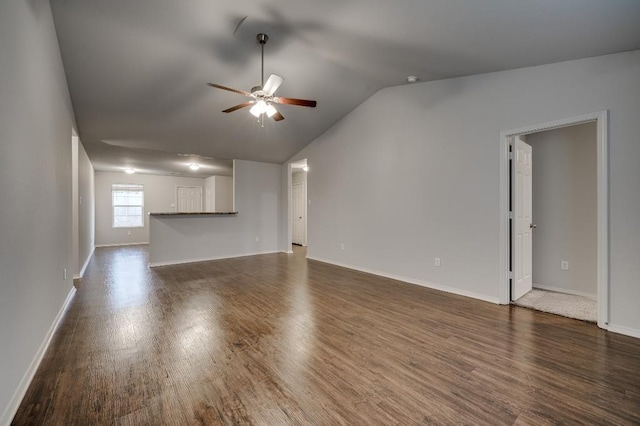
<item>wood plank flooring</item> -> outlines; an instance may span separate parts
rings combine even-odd
[[[97,249],[70,307],[14,419],[14,424],[88,425],[93,424],[145,425],[234,424],[276,425],[475,424],[640,424],[640,340],[602,331],[591,324],[513,306],[499,306],[305,259],[304,249],[296,247],[293,255],[275,254],[148,269],[146,246]]]

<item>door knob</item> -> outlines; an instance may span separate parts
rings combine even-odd
[[[538,228],[537,227],[537,225],[532,223],[530,225],[531,230],[532,229]]]

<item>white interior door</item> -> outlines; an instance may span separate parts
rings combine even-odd
[[[304,197],[303,184],[297,183],[292,185],[292,213],[293,219],[292,224],[292,243],[303,245],[305,244],[304,237],[304,224],[305,226],[304,206],[305,202]]]
[[[178,212],[183,213],[187,213],[202,212],[202,187],[190,187],[178,186],[177,189],[177,200]]]
[[[513,300],[517,300],[532,289],[532,232],[534,226],[532,222],[532,147],[516,136],[513,146],[512,189],[513,216],[512,225],[512,256],[513,278],[511,282],[511,292]]]

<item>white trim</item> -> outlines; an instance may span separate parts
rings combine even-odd
[[[87,257],[79,273],[80,274],[74,275],[74,279],[80,279],[83,277],[87,267],[95,251],[96,246],[93,246],[91,251]]]
[[[640,338],[640,330],[628,327],[609,324],[607,328],[608,331],[636,338]]]
[[[111,184],[111,225],[112,229],[126,229],[141,228],[145,228],[145,212],[144,201],[145,195],[144,188],[144,184],[133,183],[127,184]],[[141,215],[142,225],[132,226],[115,226],[115,207],[139,207],[137,205],[118,205],[114,204],[113,191],[114,193],[114,187],[121,186],[128,186],[138,186],[142,189],[118,189],[121,191],[142,192],[142,204],[139,206],[141,209]]]
[[[40,347],[36,353],[32,361],[15,391],[9,403],[0,417],[0,425],[9,425],[15,416],[33,378],[44,356],[55,333],[61,322],[63,317],[75,294],[76,288],[72,286],[63,304],[50,327]]]
[[[569,289],[550,286],[541,285],[537,284],[533,284],[533,288],[549,291],[566,294],[581,296],[586,297],[592,300],[597,300],[597,294],[590,293],[573,290]]]
[[[173,261],[157,262],[149,263],[148,265],[150,268],[162,266],[167,266],[201,262],[216,260],[229,259],[233,258],[253,256],[260,255],[268,254],[281,253],[278,249],[274,251],[270,251],[258,252],[235,254],[222,256],[201,258],[186,259]]]
[[[509,158],[508,154],[509,138],[519,135],[560,128],[593,121],[597,121],[597,235],[597,259],[598,319],[597,323],[600,328],[607,328],[609,316],[609,274],[608,270],[609,260],[608,225],[608,111],[604,110],[574,117],[500,132],[499,154],[500,158],[499,169],[499,237],[499,299],[501,304],[510,304],[509,295],[508,264],[510,243],[509,236],[508,202],[509,198]]]
[[[603,328],[607,326],[609,322],[609,244],[608,191],[609,185],[608,181],[609,177],[608,162],[608,111],[602,111],[598,113],[597,126],[597,242],[597,264],[598,322],[598,326]]]
[[[124,246],[141,245],[147,245],[150,243],[148,242],[133,242],[131,243],[125,243],[105,244],[96,244],[95,248],[114,247]]]
[[[287,217],[287,235],[286,244],[287,250],[291,250],[292,240],[292,184],[293,163],[288,163],[287,168],[287,211],[286,209]]]
[[[307,256],[308,259],[325,263],[341,267],[371,274],[400,281],[411,284],[417,285],[428,288],[467,297],[495,304],[499,304],[500,300],[497,298],[474,292],[463,290],[453,287],[428,282],[404,276],[392,274],[366,268],[359,267],[315,257]]]

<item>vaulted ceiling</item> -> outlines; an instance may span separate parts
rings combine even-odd
[[[548,0],[526,1],[502,0],[334,0],[312,1],[290,0],[241,0],[231,1],[197,0],[50,0],[80,137],[97,170],[121,170],[128,165],[149,173],[181,173],[189,160],[184,154],[195,154],[201,163],[209,162],[209,172],[228,163],[217,160],[240,159],[282,163],[383,87],[405,84],[409,74],[426,81],[517,68],[638,49],[640,45],[640,0]],[[263,128],[246,108],[227,115],[220,111],[245,101],[241,95],[207,87],[211,82],[246,90],[260,84],[260,50],[255,37],[260,32],[270,35],[265,50],[265,74],[276,73],[285,79],[277,95],[318,100],[317,109],[286,105],[278,106],[285,119],[278,122],[266,120]]]

